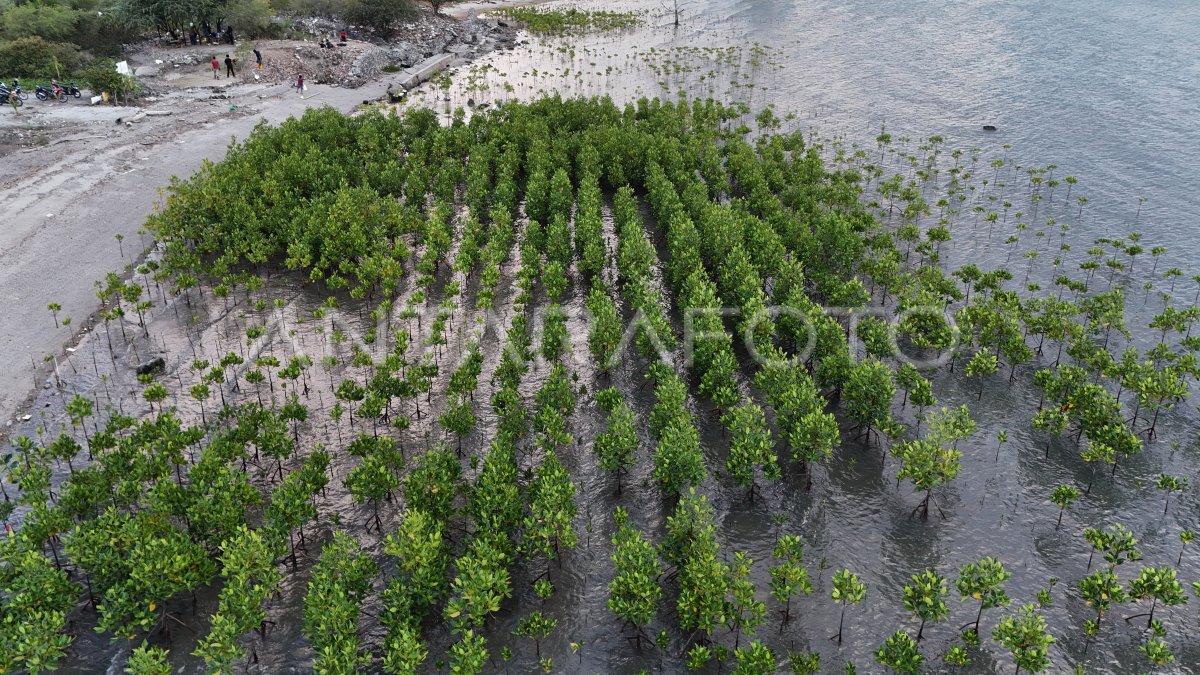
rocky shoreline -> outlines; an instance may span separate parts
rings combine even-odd
[[[224,79],[214,80],[208,68],[209,60],[229,50],[241,64],[240,82],[289,83],[301,72],[309,83],[356,88],[400,70],[417,66],[426,60],[443,55],[449,57],[448,65],[460,65],[494,50],[513,48],[517,42],[517,30],[503,21],[480,17],[456,18],[423,12],[419,18],[401,26],[387,39],[380,38],[370,30],[321,18],[298,19],[293,26],[293,32],[305,35],[304,39],[244,40],[231,49],[228,45],[164,46],[152,41],[129,46],[127,59],[149,95],[157,95],[173,89],[193,87],[224,87],[236,81]],[[320,41],[345,29],[349,39],[331,49],[321,48]],[[263,54],[263,69],[254,69],[251,48],[258,48]]]
[[[472,18],[464,20],[437,20],[433,22],[439,27],[425,40],[393,40],[366,50],[354,59],[347,72],[342,86],[357,87],[380,76],[386,67],[409,68],[417,66],[423,61],[441,55],[452,56],[450,65],[466,62],[497,49],[509,49],[516,45],[517,31],[504,22],[485,18]]]

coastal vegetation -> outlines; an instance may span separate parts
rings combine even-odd
[[[256,130],[221,161],[171,184],[147,225],[159,248],[140,268],[98,283],[103,325],[93,335],[95,391],[71,397],[64,419],[17,438],[4,462],[4,503],[17,533],[0,541],[0,669],[38,672],[61,663],[84,630],[112,639],[134,673],[200,659],[211,672],[233,672],[268,654],[287,654],[288,611],[314,671],[575,670],[628,643],[638,663],[750,673],[883,666],[906,674],[931,664],[999,663],[1026,673],[1098,663],[1093,644],[1115,638],[1139,646],[1139,668],[1165,667],[1188,642],[1189,532],[1167,516],[1193,506],[1186,475],[1164,468],[1163,440],[1196,442],[1185,427],[1196,368],[1195,291],[1143,259],[1141,236],[1107,234],[1082,247],[1067,242],[1070,225],[1044,213],[1064,200],[1052,166],[1032,167],[881,131],[868,146],[817,140],[766,110],[702,99],[549,98],[440,115],[429,107],[343,116],[327,108]],[[821,544],[805,521],[814,508],[849,514],[831,496],[841,484],[881,498],[890,547],[909,536],[930,542],[976,506],[961,484],[987,476],[1053,474],[1035,498],[1004,504],[1001,523],[1035,511],[1039,542],[1068,552],[1070,578],[1029,578],[1024,560],[1008,549],[898,556],[887,571]],[[1157,520],[1152,550],[1105,508],[1109,493],[1120,488],[1141,490]],[[124,399],[99,367],[169,342],[170,366],[145,369]],[[991,237],[1013,261],[953,263],[956,243]],[[1000,434],[977,434],[989,400],[1019,387]],[[593,646],[576,635],[583,613],[614,638]],[[182,623],[197,631],[196,645],[178,654],[169,634]],[[843,665],[839,645],[871,644]]]
[[[512,18],[522,23],[531,32],[540,34],[561,35],[591,31],[605,31],[626,29],[639,25],[642,21],[635,12],[590,11],[572,8],[564,9],[533,7],[510,7],[497,11],[498,15]]]

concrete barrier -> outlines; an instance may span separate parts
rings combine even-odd
[[[455,57],[453,54],[443,53],[431,57],[403,72],[400,84],[405,90],[410,90],[429,80],[440,71],[448,67]]]

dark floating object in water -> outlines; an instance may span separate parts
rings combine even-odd
[[[993,125],[983,125],[983,130],[986,131],[992,132],[997,130],[997,127]]]

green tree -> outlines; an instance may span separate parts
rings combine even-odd
[[[995,374],[998,369],[998,359],[995,353],[986,348],[980,350],[974,354],[968,362],[965,371],[967,377],[979,377],[981,381],[979,393],[976,399],[981,400],[986,384],[986,377]]]
[[[726,621],[735,634],[735,648],[739,645],[741,634],[754,635],[758,627],[765,622],[766,609],[765,603],[756,599],[756,587],[749,577],[753,560],[741,552],[737,552],[728,566],[728,580],[729,598],[725,612]]]
[[[1071,505],[1080,495],[1080,491],[1073,486],[1066,484],[1059,484],[1053,491],[1051,497],[1052,502],[1060,507],[1060,512],[1056,524],[1056,530],[1060,528],[1063,513],[1067,507]]]
[[[921,503],[913,509],[912,516],[920,512],[923,519],[927,518],[933,489],[956,476],[960,468],[959,460],[962,454],[952,448],[945,448],[932,441],[925,439],[917,439],[899,444],[892,452],[904,462],[898,475],[899,479],[909,479],[917,490],[925,493]]]
[[[1150,598],[1152,602],[1148,613],[1131,616],[1127,620],[1144,615],[1148,617],[1147,626],[1148,630],[1152,625],[1155,611],[1159,602],[1168,607],[1186,603],[1187,599],[1182,586],[1178,580],[1176,570],[1168,566],[1142,568],[1138,576],[1129,582],[1129,598],[1142,601]]]
[[[509,560],[499,534],[490,533],[473,539],[467,551],[454,562],[458,572],[451,584],[451,597],[444,608],[443,617],[449,621],[454,632],[463,635],[463,639],[467,644],[474,639],[472,629],[481,627],[487,616],[498,611],[503,600],[511,595],[511,579],[506,567]]]
[[[1151,663],[1155,665],[1165,665],[1174,661],[1174,655],[1168,644],[1160,636],[1152,636],[1138,649],[1143,652]]]
[[[474,427],[477,421],[472,409],[470,400],[464,396],[459,395],[449,402],[439,419],[439,423],[448,431],[454,434],[457,441],[457,448],[460,453],[462,449],[462,440]]]
[[[410,509],[420,509],[436,520],[443,522],[449,519],[453,511],[461,469],[457,458],[454,453],[439,445],[429,450],[419,459],[404,481],[404,494],[406,503]]]
[[[833,580],[832,596],[833,600],[841,605],[838,632],[835,636],[840,646],[842,640],[845,609],[848,604],[858,604],[865,596],[867,590],[866,586],[859,581],[858,577],[847,569],[842,569],[835,573]]]
[[[439,603],[447,585],[445,572],[450,556],[449,546],[444,537],[444,527],[423,511],[410,508],[398,529],[388,535],[384,542],[384,552],[397,560],[395,574],[384,593],[385,605],[396,608],[394,612],[385,609],[385,622],[395,626],[408,616],[419,620]]]
[[[972,599],[980,601],[976,619],[968,625],[973,627],[974,634],[978,635],[983,610],[1008,605],[1009,599],[1003,585],[1011,576],[1011,572],[1007,571],[1001,561],[991,557],[986,557],[977,562],[967,563],[959,571],[959,576],[955,583],[956,588],[963,602]]]
[[[614,302],[602,284],[594,284],[589,294],[585,306],[589,314],[589,326],[588,341],[589,349],[596,363],[602,372],[607,372],[616,366],[614,359],[621,337],[620,319]]]
[[[1181,477],[1171,476],[1164,473],[1157,478],[1155,483],[1157,488],[1163,491],[1165,495],[1164,500],[1164,516],[1166,515],[1169,505],[1169,499],[1172,492],[1186,490],[1188,482],[1187,477]]]
[[[459,641],[453,644],[450,650],[451,659],[449,668],[452,675],[475,675],[482,671],[487,662],[488,654],[485,638],[471,630],[466,630]]]
[[[903,591],[903,600],[905,609],[917,616],[921,621],[916,642],[922,639],[924,627],[927,621],[943,621],[949,613],[945,600],[947,592],[947,584],[945,578],[931,569],[927,569],[923,572],[913,575],[911,583],[904,586]]]
[[[795,675],[814,675],[821,671],[820,662],[820,654],[812,651],[807,651],[803,652],[788,652],[788,665],[791,672]]]
[[[1124,602],[1126,598],[1124,590],[1116,574],[1111,570],[1096,570],[1098,571],[1080,580],[1079,584],[1080,594],[1088,606],[1096,610],[1097,616],[1086,628],[1088,643],[1099,629],[1101,620],[1112,604]]]
[[[521,619],[512,631],[515,636],[529,638],[535,642],[536,657],[540,659],[540,641],[548,637],[557,624],[557,620],[548,618],[539,610],[535,610]]]
[[[396,626],[385,639],[383,647],[383,667],[386,672],[396,675],[415,675],[421,665],[428,656],[428,651],[421,639],[419,626],[414,626],[411,622],[405,621]]]
[[[875,652],[875,661],[897,673],[912,674],[920,673],[924,658],[919,651],[917,641],[904,631],[897,631],[886,640]]]
[[[770,588],[772,597],[785,604],[783,623],[790,621],[790,603],[793,596],[800,592],[810,596],[813,589],[808,577],[808,572],[803,566],[803,542],[798,535],[783,535],[775,545],[772,555],[781,562],[770,568]]]
[[[345,18],[354,24],[370,27],[379,37],[388,38],[394,31],[394,26],[398,21],[414,16],[418,10],[410,0],[358,0],[350,6]],[[445,0],[439,0],[436,4],[440,6]]]
[[[617,474],[617,495],[621,494],[621,476],[636,464],[636,453],[639,443],[634,424],[635,416],[633,409],[624,399],[616,388],[608,388],[597,393],[596,398],[602,408],[608,412],[607,429],[596,435],[594,449],[601,468]]]
[[[319,562],[314,566],[304,604],[303,631],[312,645],[314,654],[314,669],[318,672],[352,672],[370,662],[372,656],[359,652],[358,624],[360,604],[371,587],[371,581],[376,572],[376,566],[369,556],[360,551],[358,544],[349,534],[335,530],[332,541],[324,547]]]
[[[209,633],[200,643],[194,653],[204,659],[211,673],[232,673],[234,664],[245,656],[245,650],[238,643],[243,634],[262,628],[267,614],[263,605],[268,598],[276,593],[283,576],[275,564],[282,542],[275,542],[269,530],[266,538],[257,530],[252,530],[243,525],[234,535],[221,543],[222,585],[217,613],[213,616]]]
[[[1022,606],[1015,616],[1004,617],[993,631],[993,639],[1009,649],[1014,658],[1017,673],[1023,670],[1033,673],[1041,672],[1050,666],[1048,650],[1054,639],[1047,630],[1045,619],[1036,612],[1036,607],[1032,604]]]
[[[774,441],[767,426],[763,409],[749,401],[741,405],[731,408],[724,414],[721,421],[729,431],[731,437],[729,455],[726,462],[726,466],[735,482],[742,487],[748,489],[752,500],[755,489],[755,476],[756,468],[760,468],[765,478],[776,481],[781,475],[774,452]]]
[[[558,304],[552,304],[546,308],[543,332],[541,354],[547,361],[554,361],[570,349],[568,332],[566,326],[567,314]]]
[[[169,391],[161,382],[154,382],[145,388],[143,392],[143,397],[150,405],[152,413],[154,410],[154,404],[160,403],[169,396]],[[160,413],[162,411],[160,406]]]
[[[73,639],[68,633],[66,615],[76,605],[79,589],[67,579],[66,574],[39,552],[16,544],[10,537],[7,545],[0,546],[0,588],[4,588],[5,596],[0,605],[0,668],[6,672],[22,670],[32,673],[55,670]],[[33,524],[26,520],[26,532]]]
[[[620,618],[637,628],[639,645],[644,627],[653,620],[663,593],[659,578],[662,572],[653,547],[640,531],[628,523],[628,514],[619,506],[613,515],[618,529],[612,539],[614,549],[611,556],[615,569],[615,577],[609,585],[608,608]]]
[[[849,374],[849,378],[843,390],[843,401],[846,407],[848,417],[868,432],[891,423],[890,405],[896,391],[890,368],[878,360],[868,359],[852,367]]]
[[[141,645],[133,650],[126,667],[126,675],[170,675],[173,671],[168,659],[168,652],[164,649],[150,645],[144,641]]]
[[[700,446],[699,432],[689,418],[681,418],[673,421],[663,430],[654,454],[654,464],[653,477],[667,494],[674,495],[703,481],[707,473],[704,466],[704,458]]]
[[[732,671],[732,675],[771,675],[776,672],[777,668],[774,652],[756,639],[745,648],[736,648],[734,653],[736,662]]]
[[[529,552],[542,554],[548,560],[560,558],[562,548],[573,549],[578,541],[573,522],[577,511],[575,503],[575,487],[567,471],[553,451],[547,451],[536,473],[536,477],[529,490],[530,514],[525,521],[524,545]]]
[[[400,486],[400,479],[394,471],[390,459],[381,453],[376,452],[366,457],[362,463],[350,471],[344,482],[351,495],[353,502],[357,504],[367,503],[371,505],[373,518],[377,532],[382,532],[382,524],[379,512],[379,503],[390,496],[390,492]]]

